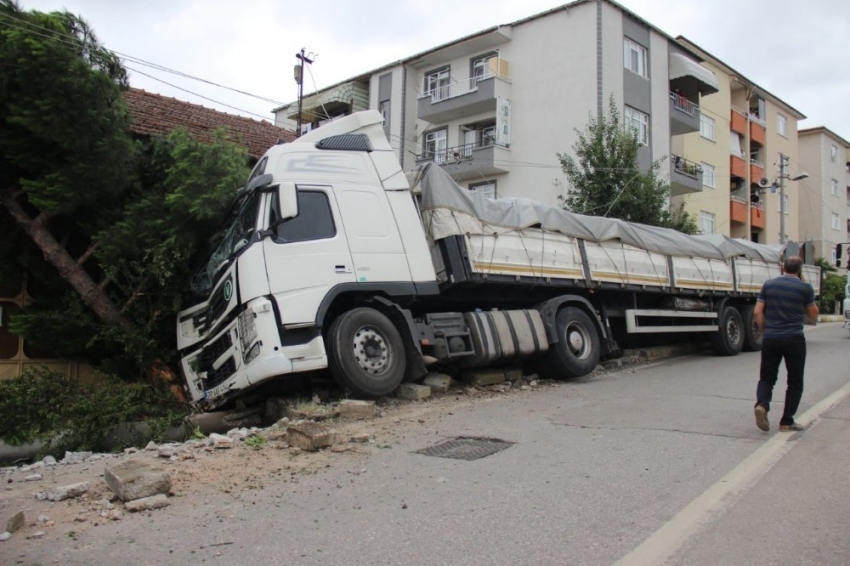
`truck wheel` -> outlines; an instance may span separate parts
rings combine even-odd
[[[405,372],[405,351],[400,333],[391,321],[381,313],[371,308],[357,308],[343,314],[332,323],[327,336],[329,363],[330,370],[338,382],[358,396],[371,397],[386,395],[393,392],[401,382]]]
[[[565,307],[559,311],[556,317],[556,330],[559,339],[557,343],[551,345],[547,355],[541,359],[538,366],[546,377],[557,379],[566,379],[584,376],[592,372],[597,366],[600,356],[600,340],[595,326],[588,315],[578,307]]]
[[[755,323],[754,314],[754,305],[745,305],[742,310],[741,313],[745,335],[744,333],[743,351],[761,351],[763,342],[763,335]]]
[[[745,330],[742,318],[738,310],[733,307],[725,307],[721,313],[719,319],[719,331],[711,333],[709,337],[712,347],[716,354],[724,356],[733,356],[738,354],[742,349],[744,341]]]

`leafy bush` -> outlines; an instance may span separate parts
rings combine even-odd
[[[824,279],[822,292],[819,302],[819,309],[822,314],[833,314],[836,302],[844,301],[844,290],[846,282],[845,277],[834,273],[827,273]]]
[[[158,439],[167,428],[180,422],[186,413],[170,393],[149,383],[127,383],[112,376],[102,376],[95,384],[70,379],[63,375],[41,368],[26,370],[21,378],[0,381],[0,438],[14,445],[40,440],[48,442],[48,451],[59,452],[66,450],[104,450],[112,433],[123,425],[145,422],[151,438]],[[119,449],[144,439],[127,434],[114,436],[112,448]]]

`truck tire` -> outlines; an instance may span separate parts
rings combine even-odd
[[[741,313],[745,335],[744,333],[743,351],[761,351],[763,343],[763,333],[760,331],[755,323],[754,314],[754,305],[747,305],[742,308]]]
[[[745,330],[742,318],[738,310],[733,307],[727,307],[720,313],[719,322],[719,331],[710,333],[709,338],[713,349],[716,354],[724,356],[733,356],[738,354],[743,349]]]
[[[397,328],[385,315],[371,308],[356,308],[341,315],[332,323],[327,336],[329,366],[332,374],[339,383],[357,396],[368,397],[376,397],[392,393],[402,381],[405,370],[405,351],[402,338]]]
[[[560,310],[556,316],[556,327],[558,342],[551,345],[547,355],[539,360],[538,369],[543,376],[554,379],[567,379],[579,377],[589,374],[595,369],[599,361],[601,351],[600,340],[596,327],[588,315],[580,308],[568,306]]]

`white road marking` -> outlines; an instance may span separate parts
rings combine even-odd
[[[614,566],[655,566],[664,563],[692,536],[702,528],[715,520],[728,509],[787,453],[791,450],[803,433],[776,433],[759,448],[726,475],[704,492],[631,552],[616,562]],[[796,420],[807,428],[819,419],[824,413],[850,396],[850,381],[842,387],[810,408]]]

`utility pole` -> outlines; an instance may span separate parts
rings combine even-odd
[[[294,66],[294,78],[299,87],[298,100],[298,111],[296,133],[296,137],[300,137],[302,124],[302,111],[303,89],[303,72],[305,63],[310,64],[314,61],[306,56],[306,48],[302,48],[300,53],[296,53],[296,58],[299,59],[299,63]]]
[[[780,160],[779,189],[780,208],[780,226],[779,243],[784,245],[785,241],[786,210],[785,209],[785,186],[787,157],[781,153],[779,154]]]

